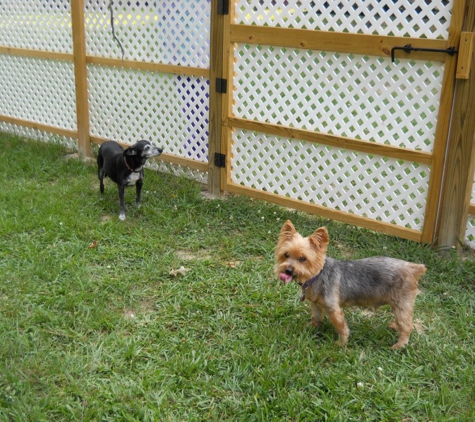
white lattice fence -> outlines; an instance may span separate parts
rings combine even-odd
[[[146,0],[124,1],[115,1],[113,6],[115,32],[124,49],[124,59],[204,68],[209,68],[210,12],[210,0],[192,0],[150,1]],[[88,0],[85,7],[86,13],[87,54],[96,56],[112,58],[121,58],[122,52],[117,42],[112,38],[108,0]]]
[[[422,151],[431,151],[435,131],[444,67],[442,63],[423,63],[401,59],[396,67],[389,59],[336,53],[318,52],[261,46],[239,45],[235,52],[235,95],[234,114],[239,117],[296,127],[342,136],[379,142]]]
[[[450,15],[453,1],[449,0],[344,0],[278,1],[242,0],[236,3],[236,23],[242,24],[290,28],[308,29],[354,33],[422,38],[447,38],[450,21]]]
[[[238,118],[299,129],[429,153],[433,152],[444,73],[444,63],[400,59],[391,64],[391,58],[263,45],[238,44],[234,51],[234,75],[233,114]],[[423,227],[431,170],[428,165],[243,130],[236,130],[233,135],[231,179],[237,185],[285,196],[292,199],[420,231]],[[264,2],[257,0],[241,0],[235,7],[235,24],[345,32],[349,33],[441,39],[448,38],[452,1],[435,2],[429,0],[363,1]]]
[[[475,215],[470,215],[467,222],[466,229],[465,237],[465,241],[471,248],[475,249]],[[475,204],[475,179],[472,185],[471,204]]]
[[[0,114],[11,117],[39,123],[63,129],[76,130],[74,82],[74,70],[71,62],[65,61],[13,56],[2,54],[0,58]],[[72,44],[70,2],[66,0],[47,1],[41,0],[20,1],[4,0],[0,2],[0,45],[18,48],[60,53],[72,53]],[[0,121],[0,130],[12,132],[45,140],[51,139],[52,135],[21,126]],[[74,145],[74,139],[54,136],[70,145]]]
[[[151,1],[147,0],[125,1],[115,0],[113,6],[115,34],[124,48],[124,58],[129,64],[128,68],[94,64],[88,64],[88,94],[90,105],[90,125],[92,137],[112,138],[128,143],[144,137],[166,147],[166,153],[201,162],[208,162],[209,82],[207,78],[191,76],[192,72],[164,73],[134,70],[133,61],[170,65],[201,69],[209,69],[210,19],[210,0]],[[2,94],[0,113],[13,118],[69,130],[76,130],[76,106],[73,56],[68,60],[48,59],[46,54],[44,59],[5,55],[0,55],[0,87]],[[72,54],[72,30],[70,0],[30,0],[22,2],[7,0],[0,2],[0,45],[56,53]],[[122,59],[122,53],[117,40],[113,37],[110,18],[109,0],[86,0],[84,14],[86,37],[86,52],[88,57]],[[0,122],[0,129],[43,138],[40,132],[6,122]]]
[[[207,163],[208,124],[209,120],[209,81],[204,78],[89,65],[88,69],[90,93],[91,131],[92,135],[120,140],[127,143],[144,137],[164,146],[167,153]],[[203,68],[209,67],[209,35],[210,19],[209,0],[194,1],[178,0],[169,2],[157,1],[114,2],[114,26],[116,35],[124,49],[124,59]],[[87,54],[100,57],[121,58],[122,52],[111,31],[108,3],[90,0],[86,6]]]
[[[67,53],[72,53],[72,42],[71,23],[70,0],[52,0],[48,1],[42,0],[25,0],[21,1],[15,0],[2,0],[0,3],[0,45],[21,48],[27,48],[37,50]]]
[[[265,191],[338,210],[349,212],[366,217],[415,229],[422,227],[425,196],[430,170],[427,166],[350,151],[243,131],[235,131],[233,147],[233,176],[236,182],[261,189]]]
[[[119,140],[132,143],[139,139],[149,139],[158,144],[164,146],[167,153],[202,161],[207,161],[207,139],[208,135],[206,107],[208,100],[208,82],[203,79],[166,74],[127,70],[100,66],[90,66],[88,70],[90,93],[91,133],[97,136]]]

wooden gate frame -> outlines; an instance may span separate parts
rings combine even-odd
[[[453,114],[447,152],[444,182],[440,206],[440,223],[437,229],[438,236],[435,243],[439,248],[446,249],[454,246],[460,249],[464,244],[466,226],[469,215],[475,215],[475,206],[470,204],[470,201],[475,170],[475,58],[474,54],[475,32],[475,2],[467,0],[465,11],[462,36],[459,49],[466,52],[465,57],[459,53],[459,63],[457,69],[458,78],[455,89],[455,96],[452,113]]]
[[[453,241],[444,240],[449,232],[458,229],[459,236],[465,226],[469,210],[470,191],[475,165],[473,138],[475,119],[475,109],[465,104],[474,92],[475,71],[470,72],[470,63],[473,59],[471,48],[472,34],[465,34],[464,42],[460,42],[462,29],[469,32],[475,31],[475,2],[463,0],[454,0],[448,40],[366,35],[296,29],[240,25],[234,24],[234,0],[212,0],[213,10],[223,10],[222,2],[229,4],[224,7],[228,14],[217,14],[215,27],[223,30],[221,35],[211,35],[217,40],[216,49],[220,48],[224,57],[221,68],[216,68],[213,75],[227,79],[227,91],[219,101],[216,123],[220,119],[222,126],[220,148],[213,151],[225,155],[226,161],[219,177],[222,191],[234,192],[360,226],[415,241],[440,245]],[[232,114],[233,90],[233,43],[260,44],[300,49],[329,51],[386,57],[390,57],[392,48],[410,43],[414,48],[445,49],[455,46],[462,53],[452,56],[429,52],[411,52],[411,60],[445,61],[445,69],[442,86],[439,114],[432,153],[424,152],[325,134],[278,125],[236,118]],[[262,132],[268,134],[338,147],[430,165],[431,169],[423,231],[415,230],[287,198],[234,184],[231,180],[231,133],[236,128]],[[459,115],[460,124],[450,132],[452,109],[456,120]],[[468,78],[457,82],[457,96],[454,103],[456,77]],[[452,186],[457,187],[455,196],[450,194]],[[398,51],[398,57],[405,58],[403,51]],[[213,89],[210,98],[216,97]],[[454,216],[453,209],[460,211]],[[219,130],[215,129],[213,133],[218,134]]]

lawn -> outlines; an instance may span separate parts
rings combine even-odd
[[[118,220],[117,187],[107,180],[105,198],[101,202],[95,165],[67,158],[68,152],[60,145],[39,143],[0,133],[0,275],[0,421],[440,421],[473,421],[475,417],[474,337],[475,261],[471,253],[441,255],[430,247],[237,196],[208,200],[197,182],[146,170],[142,209],[134,208],[134,189],[127,190],[127,220]],[[416,300],[415,327],[408,347],[400,351],[389,350],[397,335],[387,328],[392,316],[387,308],[375,310],[349,309],[345,313],[352,333],[345,349],[335,345],[336,332],[326,319],[319,331],[311,326],[309,306],[300,302],[296,284],[285,286],[273,275],[273,251],[282,222],[289,218],[304,235],[325,224],[331,236],[329,253],[336,258],[358,258],[381,254],[427,264],[428,269],[419,286],[424,293]]]

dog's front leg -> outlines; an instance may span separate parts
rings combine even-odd
[[[324,316],[323,311],[319,305],[313,302],[310,302],[311,310],[311,321],[313,326],[318,327],[319,323],[322,321],[323,317]]]
[[[341,346],[343,346],[347,343],[350,332],[345,319],[343,312],[341,308],[333,308],[331,309],[327,309],[327,313],[330,320],[332,324],[339,334],[340,337],[337,343]]]
[[[125,212],[125,198],[124,200],[125,192],[125,188],[126,186],[122,184],[119,184],[118,187],[119,200],[120,206],[120,210],[119,219],[123,221],[126,217]]]
[[[138,179],[136,183],[136,202],[137,208],[140,208],[141,204],[141,194],[143,183],[143,179],[142,177]]]

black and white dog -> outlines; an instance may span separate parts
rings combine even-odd
[[[104,188],[103,179],[107,176],[115,182],[118,186],[120,209],[119,220],[125,220],[125,204],[124,197],[125,187],[135,185],[136,187],[136,205],[140,208],[142,184],[143,185],[144,172],[143,168],[147,159],[151,157],[159,156],[164,149],[155,147],[148,140],[140,140],[135,144],[125,149],[121,145],[114,141],[106,141],[100,146],[97,159],[98,169],[98,176],[100,184],[101,199],[104,195]]]

